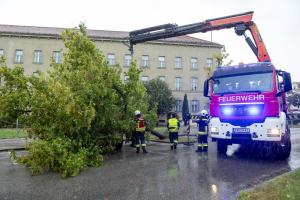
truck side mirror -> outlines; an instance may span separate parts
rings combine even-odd
[[[206,79],[204,83],[203,95],[206,97],[209,97],[208,92],[209,94],[209,79]]]
[[[283,80],[284,88],[284,92],[288,92],[292,90],[292,83],[290,73],[286,72],[283,72]]]

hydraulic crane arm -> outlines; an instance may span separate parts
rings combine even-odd
[[[173,24],[167,24],[151,27],[130,32],[129,35],[130,49],[133,54],[133,45],[145,42],[159,39],[163,39],[190,34],[202,32],[203,33],[210,31],[218,30],[223,29],[234,28],[237,35],[244,35],[246,41],[260,62],[266,61],[271,62],[270,58],[264,43],[261,37],[258,29],[255,23],[251,21],[253,16],[253,11],[219,18],[206,20],[202,22],[180,26]],[[248,30],[250,31],[254,42],[244,33]]]

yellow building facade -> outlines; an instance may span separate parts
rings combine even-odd
[[[187,36],[183,36],[139,44],[134,46],[134,53],[132,58],[128,49],[128,32],[95,30],[88,30],[88,34],[108,60],[109,64],[113,65],[117,64],[121,66],[123,72],[127,71],[132,60],[136,60],[138,65],[143,71],[141,74],[141,80],[146,82],[155,78],[159,78],[167,83],[172,91],[175,98],[177,99],[174,111],[181,112],[182,105],[184,94],[187,94],[191,113],[196,113],[203,109],[207,109],[207,99],[202,95],[203,91],[203,83],[207,76],[207,68],[213,70],[216,66],[213,55],[220,52],[222,45],[203,40],[198,38]],[[37,71],[47,72],[50,68],[51,57],[58,63],[62,62],[64,47],[60,35],[64,28],[41,27],[6,25],[0,25],[0,55],[5,56],[7,66],[12,67],[19,64],[24,66],[26,74],[31,74]],[[122,72],[122,79],[126,80],[126,76]]]

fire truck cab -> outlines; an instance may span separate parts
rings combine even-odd
[[[289,73],[284,71],[276,70],[272,63],[268,62],[261,62],[250,64],[242,64],[235,66],[218,67],[214,72],[211,78],[205,81],[204,88],[204,96],[210,97],[210,113],[211,119],[209,125],[209,131],[213,141],[217,141],[218,151],[224,154],[227,150],[227,145],[234,143],[241,144],[246,144],[252,146],[268,146],[270,151],[281,158],[288,158],[291,149],[290,134],[287,121],[287,107],[284,94],[292,89],[291,78]]]

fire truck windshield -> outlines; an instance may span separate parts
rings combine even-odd
[[[233,93],[254,92],[265,92],[272,91],[273,88],[272,73],[262,73],[258,74],[257,73],[253,74],[241,75],[230,76],[215,78],[213,80],[213,93],[216,94],[229,94]]]

